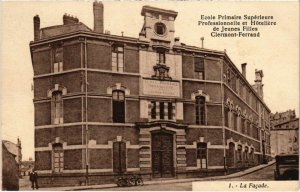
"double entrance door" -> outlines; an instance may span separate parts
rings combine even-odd
[[[158,132],[156,133],[152,133],[152,138],[151,142],[152,148],[152,169],[153,177],[173,177],[174,175],[173,153],[173,135],[169,133],[165,132]]]

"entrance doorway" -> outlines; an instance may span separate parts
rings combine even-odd
[[[174,176],[173,155],[173,135],[169,133],[161,131],[162,132],[157,132],[152,134],[152,167],[153,177],[162,178],[168,177],[172,177]]]

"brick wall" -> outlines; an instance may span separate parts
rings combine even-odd
[[[35,126],[43,125],[47,125],[51,124],[51,102],[49,101],[50,102],[36,103],[34,104],[35,116]]]
[[[107,70],[111,70],[111,47],[107,44],[96,44],[88,43],[87,46],[87,62],[88,68],[98,69]]]
[[[51,73],[51,51],[49,48],[48,50],[33,52],[32,53],[32,61],[34,73],[34,75],[39,75],[44,74]]]
[[[64,169],[67,170],[78,169],[82,169],[82,151],[83,150],[79,149],[71,150],[64,150]]]
[[[63,111],[64,123],[81,122],[82,120],[82,109],[81,111],[82,105],[82,100],[80,96],[79,98],[65,99],[63,101]]]
[[[88,91],[100,93],[98,94],[106,94],[107,92],[107,88],[111,86],[115,86],[117,82],[122,84],[121,85],[126,87],[126,88],[130,90],[130,94],[133,95],[138,95],[139,93],[139,77],[120,74],[111,74],[95,72],[88,72],[88,83],[89,81]]]
[[[220,81],[221,79],[221,64],[218,60],[206,59],[205,60],[205,67],[204,65],[205,73],[205,79],[208,80]]]
[[[107,169],[112,168],[112,150],[110,149],[90,149],[89,152],[89,156],[90,168],[93,169]]]
[[[112,122],[112,102],[111,98],[107,99],[93,98],[88,98],[88,121],[93,122]]]
[[[139,122],[140,110],[139,104],[140,104],[138,100],[126,100],[126,104],[125,108],[126,107],[125,111],[126,117],[126,122],[128,123],[132,123]]]
[[[186,130],[186,134],[187,144],[191,145],[194,142],[199,140],[199,137],[204,137],[204,142],[211,142],[211,145],[220,145],[223,143],[222,140],[222,129],[199,128],[195,129],[191,128]]]
[[[127,168],[138,168],[139,166],[139,149],[127,149],[127,166],[128,164]]]
[[[80,92],[81,92],[81,72],[70,72],[72,73],[62,74],[58,74],[51,77],[46,77],[35,79],[34,80],[34,98],[45,97],[47,97],[47,91],[54,88],[56,83],[67,88],[67,93]]]
[[[82,67],[81,66],[81,44],[79,43],[77,44],[63,46],[63,69],[64,71],[67,70],[78,68]]]
[[[197,153],[196,149],[186,149],[186,159],[187,167],[196,167],[197,165]]]
[[[183,78],[193,78],[194,74],[194,71],[192,65],[194,65],[194,63],[193,56],[191,55],[183,55],[182,58],[182,71],[183,75],[182,73]]]
[[[223,166],[224,164],[224,153],[223,149],[208,149],[208,166]]]
[[[51,164],[52,162],[52,156],[51,151],[39,151],[37,152],[36,150],[35,155],[35,169],[40,170],[51,170],[52,166]]]
[[[137,48],[135,47],[128,47],[126,46],[124,50],[124,56],[125,72],[139,73],[139,53]]]
[[[109,140],[110,141],[114,140],[118,137],[116,136],[122,136],[126,141],[130,141],[130,144],[134,144],[137,145],[138,143],[138,139],[139,131],[138,129],[134,127],[130,127],[106,126],[95,126],[89,125],[89,139],[91,139],[96,140],[97,144],[107,144]]]

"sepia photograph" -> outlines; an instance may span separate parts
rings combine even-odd
[[[1,86],[0,91],[1,109],[0,113],[2,148],[2,190],[25,191],[35,190],[50,191],[75,191],[80,190],[97,191],[299,191],[299,185],[299,50],[299,1],[293,1],[117,1],[50,1],[4,1],[0,2],[1,56]]]

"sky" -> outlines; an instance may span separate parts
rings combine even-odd
[[[247,80],[254,85],[254,73],[255,69],[263,70],[264,100],[272,112],[281,112],[294,108],[299,117],[299,2],[214,2],[206,1],[201,3],[194,1],[165,1],[161,2],[143,1],[130,2],[104,1],[104,29],[115,35],[120,35],[124,31],[124,36],[137,37],[143,25],[143,19],[141,11],[143,4],[177,11],[178,15],[175,21],[175,37],[180,37],[180,41],[189,45],[201,46],[200,38],[204,36],[204,48],[225,51],[241,72],[241,63],[247,63]],[[1,134],[3,138],[16,143],[18,136],[21,140],[22,144],[23,161],[34,156],[34,122],[33,93],[31,89],[33,76],[33,72],[30,55],[29,44],[33,39],[33,17],[38,14],[41,20],[41,28],[45,27],[62,24],[62,16],[66,13],[79,17],[77,18],[93,30],[93,18],[92,1],[69,1],[61,2],[42,1],[38,2],[1,2],[1,20],[0,24],[1,32],[0,36],[1,40],[1,90]],[[260,38],[221,38],[211,37],[212,26],[198,26],[201,15],[245,15],[243,14],[273,16],[277,26],[271,26],[258,27],[261,34]]]

